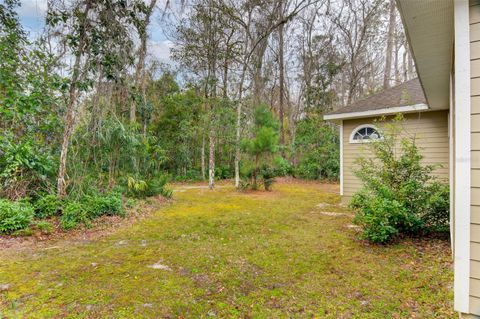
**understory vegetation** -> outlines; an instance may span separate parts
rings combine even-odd
[[[48,7],[44,33],[34,40],[25,30],[17,13],[21,3],[16,0],[8,0],[0,4],[0,201],[0,234],[28,235],[34,229],[47,232],[57,224],[66,231],[83,224],[88,227],[93,219],[106,215],[124,215],[126,200],[158,195],[172,197],[167,182],[208,180],[212,189],[218,179],[235,179],[236,187],[270,190],[276,176],[296,176],[312,179],[336,179],[338,175],[338,127],[321,121],[321,114],[333,104],[331,89],[328,85],[338,70],[325,71],[323,95],[309,98],[310,108],[302,116],[295,136],[285,137],[287,119],[279,116],[277,110],[257,96],[236,97],[212,74],[204,76],[203,64],[196,70],[189,70],[196,75],[180,85],[177,70],[161,67],[154,61],[147,62],[146,29],[156,7],[156,2],[131,1],[125,6],[122,1],[74,1],[70,3],[52,1]],[[195,23],[211,29],[210,21],[203,16],[205,7],[195,6],[189,23],[178,25],[176,31],[178,42],[173,57],[183,65],[193,58],[203,63],[201,49],[192,45],[201,43],[203,35]],[[208,59],[221,59],[221,44],[210,49]]]
[[[391,241],[400,235],[418,235],[436,232],[448,233],[449,229],[449,187],[445,181],[441,181],[432,174],[440,166],[436,165],[426,165],[422,163],[423,157],[413,137],[404,137],[401,117],[397,117],[393,122],[383,122],[382,139],[369,143],[367,148],[370,154],[359,158],[356,174],[363,183],[363,188],[353,196],[350,206],[357,211],[355,221],[363,227],[363,237],[375,243],[385,243]]]

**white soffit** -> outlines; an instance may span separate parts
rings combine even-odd
[[[385,115],[392,115],[400,113],[409,113],[429,110],[429,107],[425,104],[415,104],[417,105],[403,106],[386,108],[366,111],[353,112],[345,113],[341,113],[328,115],[324,115],[323,118],[325,120],[336,120],[351,119],[362,118],[375,117]]]
[[[450,74],[452,69],[453,37],[454,33],[453,18],[453,0],[397,0],[397,5],[399,9],[405,29],[409,43],[412,49],[418,75],[426,96],[428,104],[431,109],[449,109],[449,88]]]

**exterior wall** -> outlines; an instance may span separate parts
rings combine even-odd
[[[480,1],[470,1],[470,59],[471,96],[470,100],[471,106],[471,136],[471,193],[470,238],[470,312],[476,315],[480,315]]]
[[[415,137],[417,145],[419,146],[424,157],[423,162],[426,164],[439,164],[443,165],[433,173],[443,179],[448,181],[449,173],[449,150],[448,127],[448,111],[436,111],[434,112],[429,112],[406,114],[404,116],[405,121],[403,125],[404,136]],[[354,171],[356,168],[355,160],[361,155],[368,156],[368,150],[365,143],[358,143],[354,144],[350,143],[350,135],[358,126],[366,124],[374,124],[376,118],[361,118],[363,119],[344,120],[342,125],[343,145],[343,193],[342,202],[348,202],[352,195],[360,189],[362,185],[360,180],[355,176]]]

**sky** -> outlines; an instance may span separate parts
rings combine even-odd
[[[47,9],[47,0],[21,0],[21,6],[18,10],[20,21],[25,29],[29,34],[29,36],[33,39],[37,38],[42,32],[44,27],[44,21]],[[173,42],[167,38],[163,31],[159,21],[160,21],[160,14],[157,13],[153,18],[149,31],[149,46],[148,50],[151,55],[160,62],[171,65],[173,63],[170,58],[170,48],[173,47]],[[162,7],[164,1],[159,0],[158,3],[158,7]]]

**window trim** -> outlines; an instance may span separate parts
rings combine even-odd
[[[376,141],[372,139],[359,140],[355,140],[354,138],[355,134],[360,130],[364,128],[371,128],[378,132],[380,134],[380,138],[376,140],[379,140],[383,139],[383,137],[380,133],[380,131],[377,126],[376,126],[372,124],[364,124],[358,126],[354,129],[352,131],[349,138],[349,143],[353,144],[357,144],[368,143],[374,141]]]

